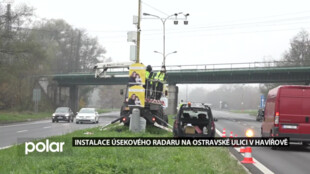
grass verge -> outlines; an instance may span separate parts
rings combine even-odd
[[[252,116],[257,116],[257,112],[259,111],[255,110],[232,110],[229,112],[236,113],[241,113],[248,114]]]
[[[5,111],[1,111],[0,114],[0,124],[3,123],[21,122],[26,121],[30,121],[43,119],[51,117],[51,113],[46,112],[36,113],[27,111],[23,112],[15,112]]]
[[[176,115],[168,115],[168,122],[172,127],[173,125],[173,124],[175,120],[174,117],[175,119]]]
[[[76,174],[83,173],[156,173],[234,173],[239,174],[246,173],[242,167],[238,165],[236,160],[231,157],[227,148],[221,147],[72,147],[72,137],[171,137],[173,134],[154,127],[147,127],[147,133],[132,133],[128,131],[128,127],[121,126],[117,126],[107,130],[101,131],[97,128],[76,131],[66,135],[51,137],[48,140],[58,142],[65,142],[64,152],[57,155],[49,153],[40,153],[34,152],[27,156],[19,154],[19,150],[24,148],[24,145],[14,146],[8,149],[0,150],[0,173],[72,173]],[[84,135],[84,132],[92,132],[92,135]]]
[[[97,112],[100,114],[114,111],[118,111],[121,109],[115,108],[113,109],[97,109]]]

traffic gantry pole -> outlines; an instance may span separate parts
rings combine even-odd
[[[141,0],[138,0],[138,17],[137,32],[137,46],[136,55],[137,53],[136,58],[137,56],[136,60],[136,63],[139,63],[140,61],[140,35],[141,29],[140,29],[141,13]]]

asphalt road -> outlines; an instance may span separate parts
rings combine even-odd
[[[58,123],[54,123],[50,120],[37,121],[31,122],[20,123],[4,125],[0,125],[0,149],[16,144],[17,144],[19,138],[41,138],[53,136],[66,134],[72,132],[76,130],[94,127],[99,126],[103,126],[109,123],[119,117],[119,112],[109,112],[111,113],[100,114],[99,120],[99,124],[76,124],[75,121],[71,123],[59,121]]]
[[[252,156],[264,165],[273,172],[275,173],[292,174],[290,173],[299,174],[303,174],[310,173],[310,147],[305,148],[305,147],[298,145],[292,145],[289,147],[281,148],[276,150],[272,150],[271,147],[252,147]],[[256,121],[254,116],[251,116],[247,114],[238,114],[221,111],[213,111],[213,116],[219,119],[215,124],[217,128],[221,133],[224,127],[226,130],[226,136],[229,136],[231,131],[239,137],[245,137],[245,132],[248,128],[252,128],[255,133],[255,137],[259,137],[262,135],[260,134],[261,122]]]

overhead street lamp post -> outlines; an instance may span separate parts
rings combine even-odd
[[[162,55],[163,57],[163,66],[165,66],[165,61],[166,59],[169,55],[177,53],[177,51],[174,51],[169,53],[165,55],[161,52],[155,51],[153,52],[156,53],[157,53]]]
[[[189,16],[188,12],[187,14],[185,14],[181,12],[180,13],[176,13],[168,16],[166,18],[162,18],[156,15],[151,14],[147,13],[143,13],[144,16],[150,16],[160,19],[163,25],[163,51],[162,53],[158,52],[155,53],[159,53],[163,55],[163,67],[165,64],[165,60],[168,55],[174,53],[176,53],[176,51],[168,54],[166,56],[165,49],[165,25],[167,20],[172,17],[175,16],[175,19],[174,24],[177,25],[178,23],[178,18],[177,18],[179,14],[183,14],[185,18],[184,19],[184,25],[187,25],[188,24],[187,17]]]

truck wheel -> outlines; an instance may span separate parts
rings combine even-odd
[[[278,150],[279,148],[280,147],[274,146],[270,148],[273,150]],[[270,133],[269,137],[272,137],[272,131],[270,131]]]

